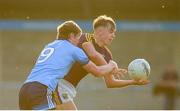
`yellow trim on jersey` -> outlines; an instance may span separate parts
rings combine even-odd
[[[87,33],[85,35],[87,42],[92,42],[93,34]]]
[[[58,99],[60,99],[58,95],[58,92],[55,90],[53,93],[54,99],[56,104],[58,105],[63,104],[60,102],[62,101]]]

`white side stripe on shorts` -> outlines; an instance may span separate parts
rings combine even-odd
[[[47,90],[47,98],[49,109],[55,108],[55,105],[53,104],[52,97],[52,90],[51,92],[48,88]]]

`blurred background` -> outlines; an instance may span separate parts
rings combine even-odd
[[[179,89],[180,83],[178,79],[180,68],[180,0],[63,0],[0,0],[0,109],[18,109],[18,95],[19,89],[33,66],[37,57],[45,44],[54,40],[56,36],[56,27],[65,20],[75,20],[80,25],[84,32],[92,32],[92,23],[93,19],[100,15],[106,15],[111,17],[117,22],[117,36],[110,47],[115,61],[123,68],[127,68],[128,64],[133,60],[137,58],[144,58],[151,64],[151,72],[150,79],[151,83],[145,86],[130,86],[122,88],[107,89],[104,83],[103,79],[96,78],[90,75],[86,76],[79,84],[77,88],[77,97],[74,99],[78,109],[87,110],[93,109],[100,110],[117,110],[126,109],[124,110],[139,109],[147,110],[152,109],[165,109],[165,105],[174,104],[173,109],[180,109]],[[167,68],[171,68],[176,74],[175,79],[170,77],[168,79],[163,80],[163,75]],[[171,81],[173,88],[167,89],[170,87],[157,88],[162,81],[166,83],[166,81]],[[160,90],[164,88],[166,90]]]

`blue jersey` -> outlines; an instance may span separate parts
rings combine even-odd
[[[59,80],[59,79],[64,78],[64,76],[68,73],[71,68],[73,64],[73,63],[78,62],[82,64],[87,64],[89,60],[85,53],[84,54],[83,50],[77,47],[68,41],[66,40],[55,40],[55,41],[47,45],[41,53],[38,59],[37,60],[35,65],[28,77],[25,83],[29,82],[33,82],[36,81],[41,83],[47,86],[52,91],[54,91],[56,87]]]

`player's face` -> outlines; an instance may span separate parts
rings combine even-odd
[[[104,45],[106,46],[111,44],[115,36],[115,31],[110,24],[108,26],[102,27],[98,27],[100,28],[99,32],[98,36],[99,34],[99,38]]]
[[[75,35],[74,39],[74,43],[77,45],[78,45],[81,34],[80,32],[79,34]]]
[[[78,45],[81,34],[81,33],[74,35],[76,34],[71,33],[70,35],[70,39],[71,43],[72,43],[77,46]]]

